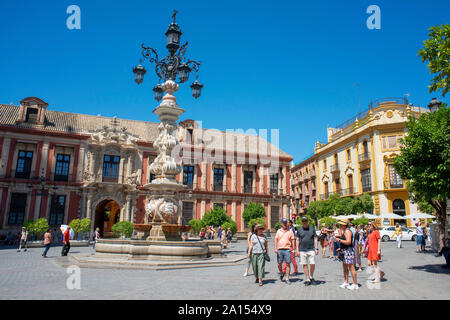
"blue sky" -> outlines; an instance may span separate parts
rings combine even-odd
[[[0,5],[0,73],[0,103],[18,104],[23,97],[37,96],[49,103],[49,108],[55,110],[151,121],[158,121],[152,111],[157,105],[151,90],[157,79],[150,65],[143,84],[138,87],[133,80],[132,67],[139,61],[142,43],[157,48],[161,57],[166,54],[164,33],[169,25],[173,9],[179,10],[177,20],[183,31],[182,39],[190,42],[186,53],[189,58],[202,61],[199,80],[205,85],[201,98],[194,100],[187,84],[182,85],[177,95],[179,105],[187,111],[181,119],[203,120],[203,128],[230,129],[280,129],[280,148],[293,156],[296,163],[313,152],[315,140],[326,141],[326,128],[343,122],[358,113],[357,82],[360,86],[361,110],[366,109],[371,100],[384,97],[401,97],[409,92],[411,102],[424,107],[438,93],[429,94],[427,86],[431,77],[417,54],[431,26],[450,22],[450,1],[379,0],[319,1],[234,1],[121,1],[43,1],[1,0]],[[67,7],[74,4],[81,8],[81,30],[70,30],[66,28]],[[366,27],[367,7],[374,4],[381,8],[381,30],[370,30]]]

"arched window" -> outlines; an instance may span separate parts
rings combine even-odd
[[[395,199],[393,202],[393,213],[403,216],[405,215],[405,204],[403,200],[399,199]]]

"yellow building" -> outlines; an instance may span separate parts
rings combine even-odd
[[[345,196],[354,196],[368,193],[373,196],[375,207],[374,214],[395,213],[403,216],[417,212],[417,205],[410,202],[405,183],[395,171],[393,164],[393,159],[400,151],[400,139],[406,134],[405,125],[409,115],[419,116],[422,112],[429,112],[424,108],[408,105],[406,99],[390,98],[376,101],[370,105],[368,110],[349,120],[337,127],[327,129],[328,142],[324,144],[317,142],[312,158],[315,160],[318,200],[323,200],[328,198],[330,194],[335,193]],[[382,222],[383,225],[393,225],[396,221],[391,220]],[[412,221],[406,219],[409,227]],[[400,223],[405,223],[405,220],[399,220]]]

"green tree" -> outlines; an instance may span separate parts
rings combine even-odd
[[[275,230],[279,230],[282,226],[281,221],[280,223],[279,221],[275,223],[274,228]]]
[[[121,221],[113,225],[112,230],[115,236],[117,237],[121,237],[125,236],[126,238],[130,238],[133,232],[134,226],[133,228],[133,223],[132,223],[128,221]]]
[[[221,225],[222,229],[226,230],[224,231],[228,230],[229,227],[234,235],[237,231],[237,226],[236,222],[231,219],[230,220],[226,222]]]
[[[193,219],[188,222],[189,227],[190,225],[192,229],[195,234],[199,234],[197,233],[205,226],[202,220],[197,219]]]
[[[337,220],[334,218],[330,216],[326,216],[328,217],[322,217],[324,218],[320,219],[319,223],[319,227],[321,227],[322,223],[326,223],[324,224],[328,227],[332,227],[336,222],[337,224]]]
[[[81,220],[79,219],[74,219],[70,221],[69,226],[71,227],[75,234],[75,238],[77,237],[78,233],[82,232],[81,231]]]
[[[447,24],[433,26],[429,30],[429,38],[424,41],[424,48],[419,50],[418,55],[422,58],[422,62],[428,62],[427,66],[429,70],[430,74],[434,76],[428,88],[430,93],[441,90],[442,92],[442,96],[444,96],[448,93],[450,84],[450,25]]]
[[[266,214],[264,207],[261,203],[256,203],[250,202],[245,209],[242,216],[244,221],[248,222],[252,219],[259,218],[263,218],[267,215]]]
[[[45,218],[40,218],[33,223],[34,234],[35,234],[37,238],[39,238],[49,229],[49,225],[47,219]]]
[[[402,142],[403,145],[400,153],[394,160],[394,167],[402,179],[406,180],[407,188],[411,200],[416,203],[427,203],[434,208],[440,232],[445,236],[446,208],[446,201],[449,197],[450,185],[450,111],[444,104],[434,113],[424,113],[418,118],[410,117],[406,125],[408,133]]]
[[[220,226],[224,223],[230,220],[230,216],[227,216],[226,211],[222,208],[218,206],[215,206],[203,216],[202,221],[205,226],[207,225],[212,226]]]
[[[83,218],[80,222],[80,231],[81,233],[85,233],[90,232],[91,228],[91,220],[88,218]]]
[[[364,217],[362,217],[352,220],[352,223],[357,227],[359,225],[368,225],[368,224],[370,220],[369,219]]]
[[[357,197],[356,201],[358,202],[357,207],[356,213],[362,212],[371,213],[374,211],[374,203],[371,195],[367,193],[365,193],[361,196]]]
[[[265,229],[266,227],[266,220],[263,218],[255,218],[251,219],[248,223],[249,229],[253,224],[257,225],[260,224],[264,226]]]

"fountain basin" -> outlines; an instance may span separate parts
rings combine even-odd
[[[205,241],[159,241],[137,240],[103,239],[99,239],[95,246],[95,252],[94,256],[103,257],[107,256],[111,258],[141,259],[146,260],[201,260],[210,258],[213,255],[222,255],[221,250],[218,254],[218,248],[216,243],[209,243]]]

